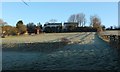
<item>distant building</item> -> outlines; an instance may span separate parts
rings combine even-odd
[[[62,23],[46,23],[48,24],[44,24],[43,31],[46,32],[61,32],[62,30]]]
[[[75,30],[78,26],[78,23],[76,22],[68,22],[64,23],[64,30],[71,31]]]
[[[48,26],[51,27],[57,27],[62,26],[62,23],[46,23],[48,24],[44,24],[48,27]]]

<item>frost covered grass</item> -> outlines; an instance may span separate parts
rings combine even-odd
[[[49,42],[60,39],[61,38],[72,36],[78,34],[84,34],[82,33],[42,33],[42,34],[31,36],[32,35],[18,36],[12,36],[4,38],[2,38],[2,42],[3,44],[10,43],[28,43],[41,42]]]
[[[44,50],[49,51],[54,51],[56,49],[61,48],[66,45],[69,44],[76,44],[74,43],[85,44],[89,43],[93,40],[91,39],[94,39],[94,33],[86,33],[82,32],[84,33],[49,33],[43,34],[32,36],[22,36],[10,37],[2,39],[3,43],[2,46],[4,51],[7,51],[5,50],[10,51],[46,51]]]
[[[26,41],[23,43],[19,42],[14,43],[15,39],[9,38],[8,39],[14,39],[14,41],[12,43],[8,42],[8,43],[4,41],[3,48],[3,70],[62,70],[60,69],[67,70],[115,70],[119,69],[120,66],[118,64],[118,55],[115,50],[108,45],[96,35],[94,34],[96,33],[61,33],[56,34],[52,33],[55,35],[50,34],[46,34],[42,37],[46,36],[48,38],[52,38],[48,40],[47,39],[45,43],[44,40],[40,39],[41,41],[41,42],[38,40],[34,42],[31,37],[29,37],[33,42],[31,43],[30,43]],[[41,37],[40,35],[36,36],[33,38]],[[15,38],[18,39],[22,39],[20,38]],[[28,38],[27,36],[26,39]],[[7,38],[5,39],[7,40]]]
[[[65,43],[61,42],[55,42],[49,43],[50,42],[46,43],[18,43],[14,44],[16,43],[12,44],[3,44],[3,51],[11,51],[24,52],[53,52],[57,50],[66,45]]]

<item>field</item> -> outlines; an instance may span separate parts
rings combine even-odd
[[[73,36],[79,35],[79,37],[83,35],[84,34],[88,34],[86,33],[41,33],[43,34],[35,35],[31,35],[17,36],[13,36],[7,37],[2,39],[2,43],[4,44],[9,43],[28,43],[41,42],[53,42],[57,40],[60,40],[62,38],[68,38],[73,37],[72,41],[73,40],[76,39],[77,41],[76,37]]]
[[[27,36],[28,35],[24,36],[10,37],[4,38],[2,39],[3,43],[2,47],[2,56],[3,60],[2,65],[3,70],[118,70],[120,66],[119,67],[118,60],[118,55],[115,49],[112,48],[105,42],[96,35],[96,33],[92,32],[84,32],[80,33],[49,33],[37,35]]]
[[[120,35],[120,30],[107,30],[103,32],[100,32],[104,35]]]
[[[21,36],[17,36],[13,37],[13,36],[5,38],[2,39],[2,44],[3,42],[2,47],[3,45],[3,50],[11,51],[12,50],[22,51],[20,50],[29,51],[41,51],[39,50],[44,51],[46,50],[48,52],[49,50],[53,51],[64,46],[68,44],[73,44],[77,43],[81,44],[85,44],[91,41],[92,39],[93,37],[94,39],[94,34],[90,33],[91,32],[86,33],[82,32],[84,33],[45,33],[38,35],[31,35]],[[87,39],[87,40],[84,39],[88,38]]]

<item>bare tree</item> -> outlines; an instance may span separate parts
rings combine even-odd
[[[97,27],[101,25],[101,21],[99,17],[96,15],[92,16],[90,18],[91,23],[89,24],[94,27]]]
[[[78,22],[80,26],[85,26],[86,22],[85,14],[84,13],[80,13],[78,14],[74,14],[69,17],[68,22]]]
[[[96,15],[92,16],[90,16],[90,21],[91,21],[90,25],[94,28],[95,28],[99,31],[101,31],[102,27],[101,25],[101,21],[99,17]]]
[[[76,17],[76,15],[74,14],[70,16],[68,20],[68,22],[77,22]]]
[[[84,27],[87,21],[85,17],[83,21],[83,25]]]
[[[92,28],[93,24],[93,16],[90,16],[90,25]]]
[[[84,26],[86,22],[85,15],[86,14],[80,13],[76,15],[78,17],[76,18],[78,23],[79,23],[80,26]]]

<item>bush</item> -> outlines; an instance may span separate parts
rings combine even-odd
[[[14,27],[10,30],[10,34],[13,35],[17,35],[18,31],[18,29]]]
[[[19,30],[15,27],[9,26],[4,26],[2,29],[3,32],[4,30],[3,37],[5,35],[9,35],[7,36],[12,35],[17,35],[18,31]]]

